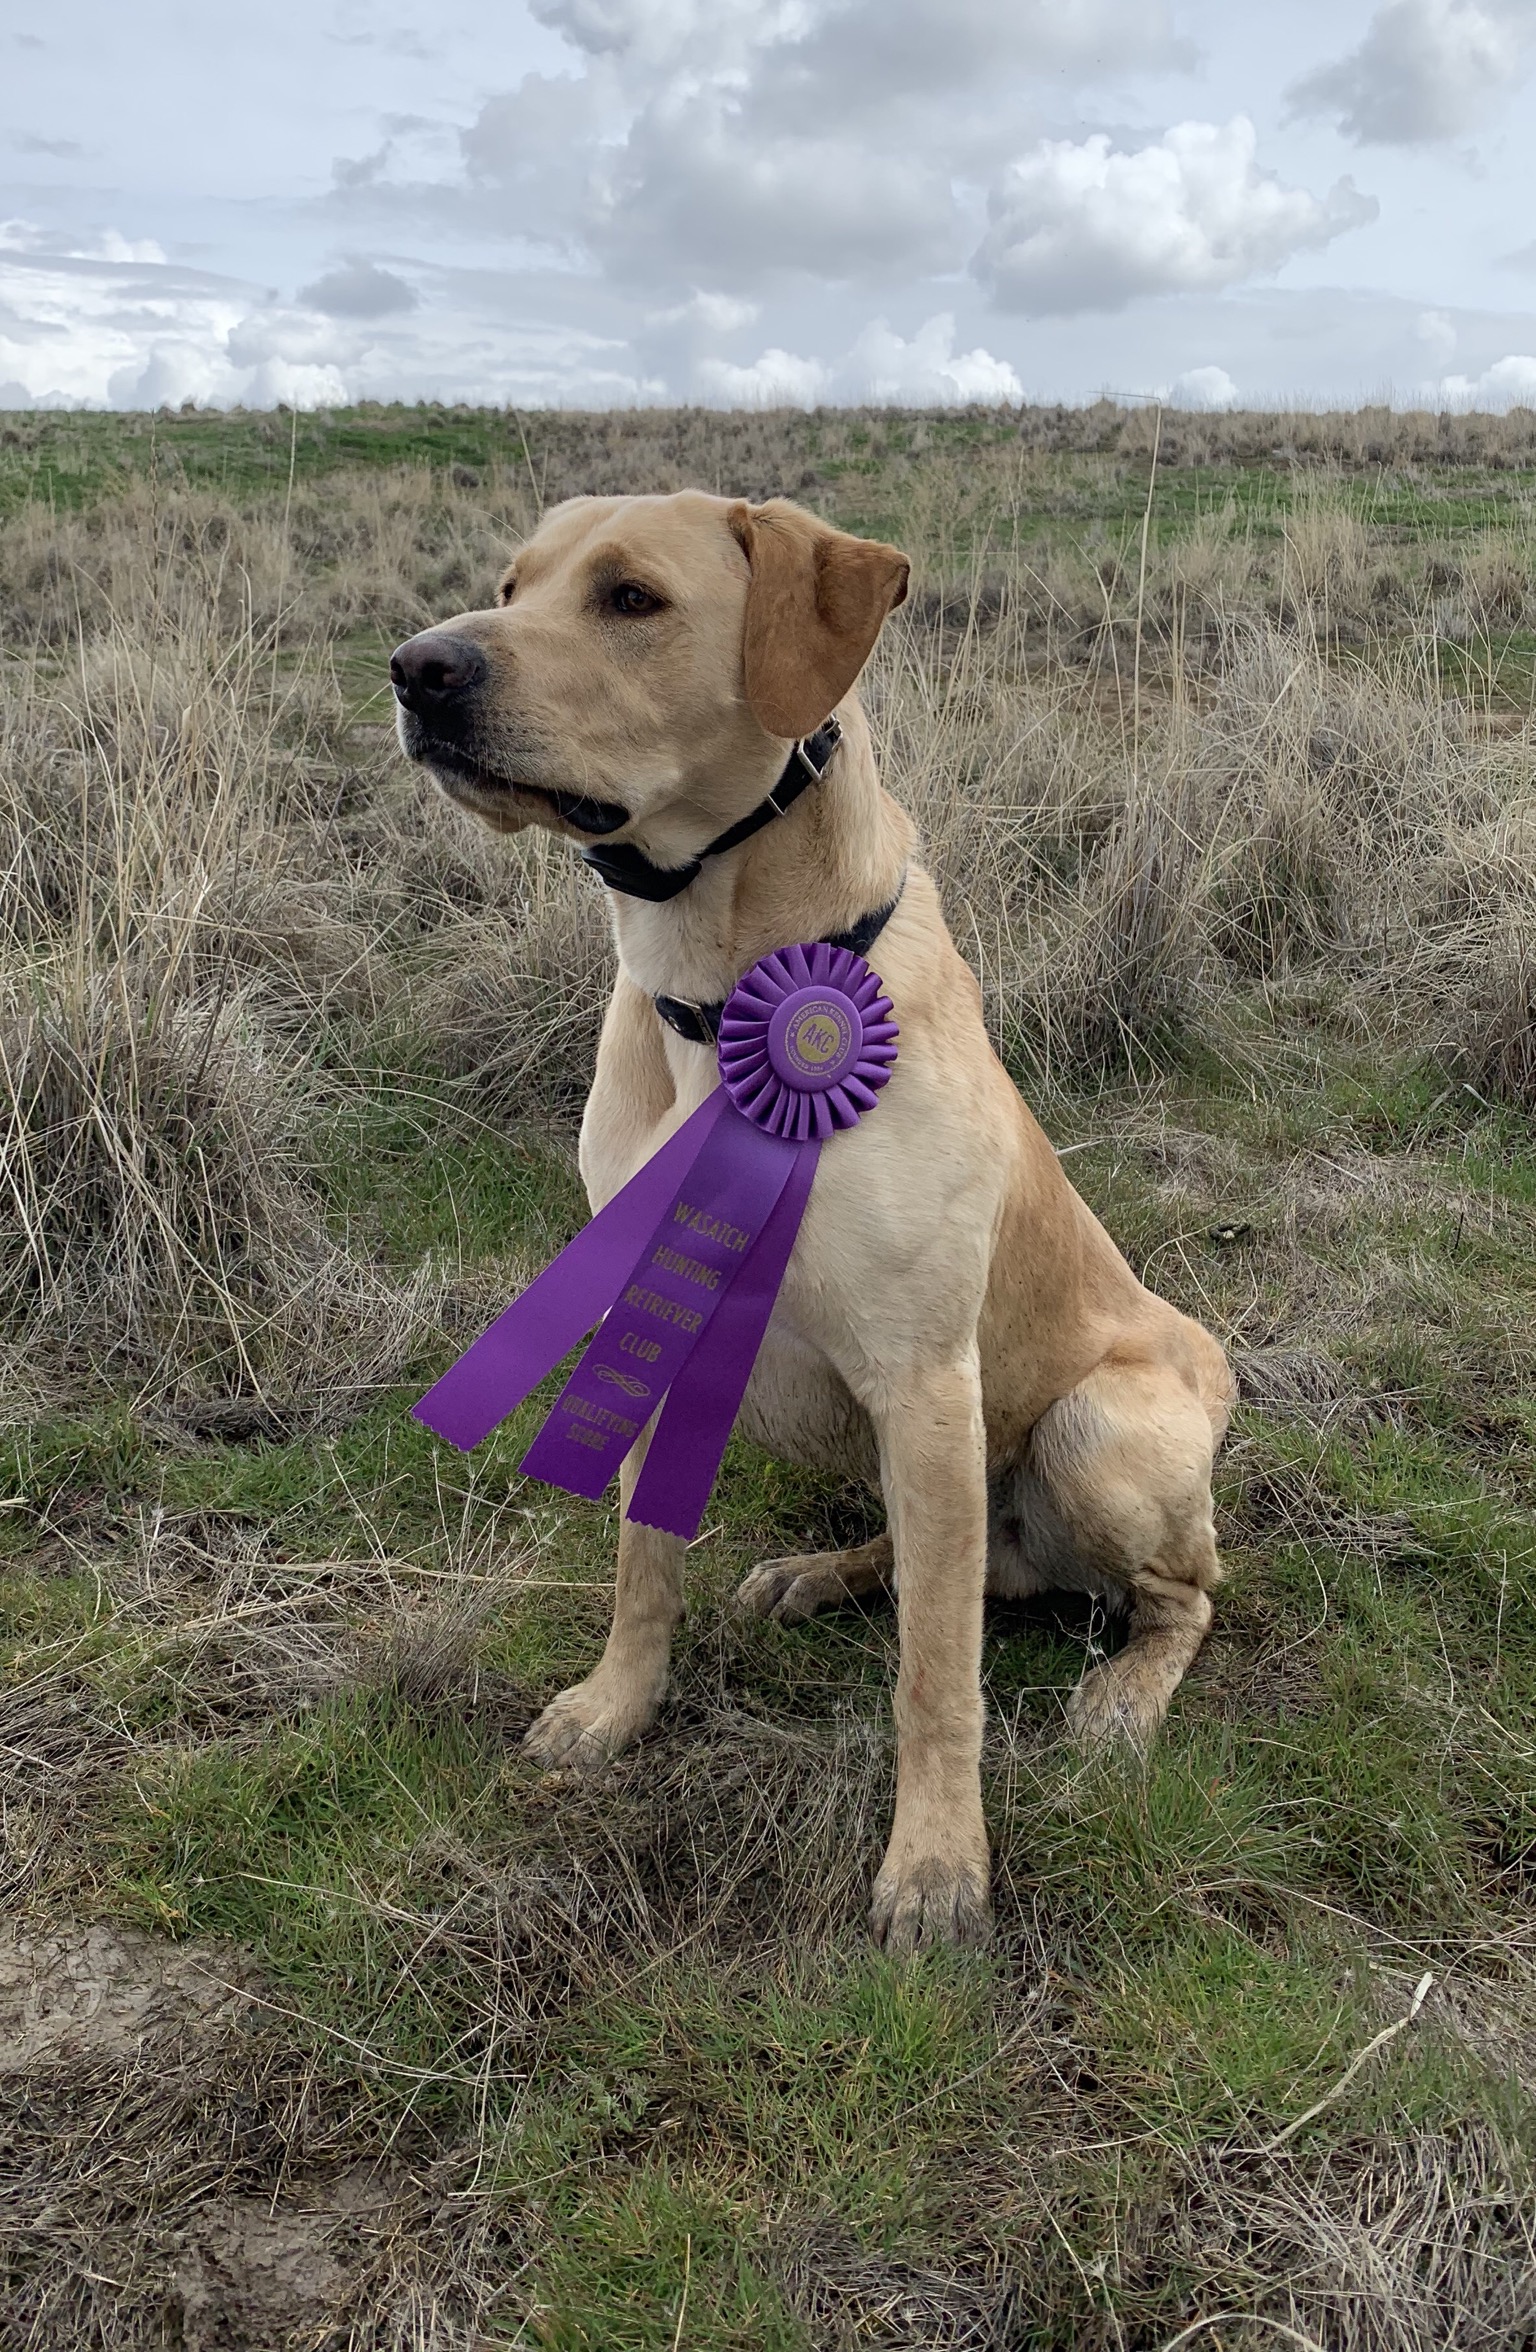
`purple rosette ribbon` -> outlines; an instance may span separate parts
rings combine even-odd
[[[598,1323],[599,1327],[521,1465],[526,1474],[595,1500],[658,1412],[659,1417],[629,1508],[630,1518],[689,1540],[696,1534],[795,1244],[823,1143],[875,1107],[897,1056],[897,1026],[880,981],[859,955],[821,942],[775,950],[746,973],[723,1009],[718,1045],[721,1086],[413,1408],[415,1418],[463,1451],[479,1444]]]

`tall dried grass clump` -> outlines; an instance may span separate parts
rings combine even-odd
[[[1249,1009],[1274,1007],[1298,990],[1333,1006],[1387,1048],[1430,1047],[1507,1098],[1532,1106],[1531,917],[1536,869],[1528,810],[1536,774],[1531,728],[1491,726],[1486,712],[1444,693],[1431,635],[1395,636],[1341,659],[1322,626],[1330,555],[1319,531],[1305,559],[1319,602],[1289,625],[1261,611],[1230,615],[1193,674],[1173,633],[1146,636],[1133,663],[1114,652],[1092,672],[1041,655],[1028,599],[982,590],[891,630],[869,681],[891,784],[919,818],[959,938],[981,973],[995,1035],[1035,1085],[1072,1084],[1095,1070],[1135,1064],[1190,1041],[1220,1042]]]
[[[356,889],[379,925],[387,922],[394,952],[387,970],[391,993],[375,1051],[426,1062],[480,1114],[499,1119],[574,1114],[585,1095],[612,976],[613,950],[604,893],[566,845],[542,833],[500,837],[445,803],[432,785],[404,767],[391,746],[371,800],[345,827]]]
[[[1486,1096],[1503,1097],[1536,1112],[1536,795],[1526,784],[1482,822],[1472,824],[1446,846],[1441,866],[1441,920],[1434,958],[1436,983],[1446,1006],[1446,1038],[1465,1082]]]
[[[1334,2151],[1305,2167],[1288,2157],[1265,2165],[1205,2159],[1192,2168],[1184,2230],[1227,2281],[1239,2332],[1251,2310],[1256,2324],[1228,2341],[1325,2343],[1341,2352],[1470,2352],[1528,2344],[1536,2324],[1536,2238],[1524,2165],[1490,2125],[1475,2120],[1452,2135],[1421,2133],[1398,2143],[1366,2142]]]
[[[227,634],[213,611],[167,609],[147,567],[141,606],[76,639],[67,665],[16,664],[0,747],[0,1340],[12,1379],[40,1401],[68,1402],[103,1381],[208,1414],[239,1407],[291,1413],[356,1398],[396,1370],[431,1314],[434,1277],[395,1279],[355,1259],[328,1230],[314,1164],[314,1129],[328,1102],[311,1048],[350,933],[331,901],[323,889],[316,788],[334,767],[335,725],[322,678],[284,677],[251,624]],[[280,943],[269,920],[284,891],[311,896],[306,926],[291,903]]]

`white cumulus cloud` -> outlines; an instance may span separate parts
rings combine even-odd
[[[956,321],[952,313],[942,313],[929,320],[906,342],[880,320],[865,328],[837,369],[838,377],[849,396],[876,402],[914,405],[968,403],[995,405],[1022,401],[1024,391],[1014,368],[979,346],[961,354],[953,351]]]
[[[584,249],[614,285],[672,294],[698,284],[739,296],[774,282],[910,277],[958,268],[970,235],[955,183],[982,180],[1018,142],[1020,121],[1069,90],[1133,70],[1176,71],[1193,61],[1164,0],[775,0],[535,0],[534,14],[577,52],[574,74],[528,74],[516,88],[487,98],[460,141],[470,181],[513,194],[521,229]],[[374,201],[383,162],[349,167],[340,196]]]
[[[1301,251],[1317,248],[1376,217],[1377,204],[1343,179],[1320,199],[1259,169],[1254,125],[1241,115],[1224,125],[1193,121],[1176,124],[1157,142],[1130,153],[1116,151],[1104,133],[1081,142],[1045,141],[1011,165],[989,200],[991,227],[972,264],[1002,306],[1039,315],[1117,309],[1139,296],[1222,288],[1274,270]]]
[[[1345,135],[1359,144],[1415,145],[1464,136],[1488,122],[1521,75],[1536,15],[1528,0],[1391,0],[1373,16],[1361,43],[1342,58],[1297,80],[1286,93],[1292,113],[1332,118]]]
[[[85,241],[91,252],[58,251],[61,241],[28,236],[28,224],[11,222],[0,250],[0,374],[21,406],[96,405],[153,406],[165,401],[238,397],[238,381],[227,362],[226,338],[250,306],[254,292],[237,283],[167,266],[109,231]]]
[[[671,75],[690,80],[726,73],[739,82],[760,79],[794,102],[802,124],[806,103],[826,121],[841,118],[895,94],[934,96],[1008,72],[1044,72],[1082,82],[1129,69],[1183,67],[1193,62],[1193,49],[1178,34],[1165,0],[954,0],[533,0],[533,14],[588,56],[610,61],[629,75]]]
[[[748,366],[707,358],[696,369],[699,388],[708,400],[734,406],[813,406],[820,402],[851,401],[859,403],[913,405],[1008,404],[1021,402],[1024,390],[1013,367],[981,348],[955,353],[955,318],[943,312],[929,320],[906,340],[879,319],[868,324],[842,358],[829,363],[770,347]]]
[[[1239,399],[1239,388],[1230,374],[1218,365],[1204,365],[1185,371],[1174,381],[1167,395],[1168,405],[1177,408],[1206,411],[1220,411],[1236,407]]]
[[[1514,407],[1536,407],[1536,356],[1512,353],[1499,359],[1475,378],[1460,374],[1443,377],[1434,389],[1439,403],[1452,408],[1501,411]]]
[[[23,223],[10,223],[0,247],[0,406],[151,408],[163,405],[332,407],[357,400],[419,398],[424,375],[450,396],[474,402],[547,401],[573,396],[603,405],[659,398],[666,386],[638,371],[619,340],[531,313],[526,300],[500,295],[490,312],[467,305],[455,278],[428,278],[434,299],[400,307],[383,267],[357,257],[309,290],[317,299],[280,304],[249,283],[142,257],[143,246],[107,233],[73,241],[89,250],[61,252]]]
[[[795,8],[764,7],[760,15],[775,26],[753,66],[755,112],[762,121],[803,130],[809,120],[846,134],[895,109],[911,142],[957,149],[995,94],[1013,95],[1029,76],[1050,76],[1057,87],[1088,84],[1136,70],[1179,70],[1193,65],[1195,52],[1177,33],[1171,8],[1161,0],[917,0],[810,0]],[[951,113],[949,102],[962,97],[969,101],[964,115]]]
[[[754,363],[740,364],[717,358],[702,360],[697,369],[698,386],[710,404],[736,408],[813,407],[830,396],[832,372],[824,362],[773,346],[765,349]]]
[[[861,146],[836,135],[756,137],[731,91],[711,88],[648,110],[634,125],[626,143],[595,168],[585,222],[587,240],[614,278],[662,284],[678,275],[738,292],[795,274],[826,279],[883,271],[917,274],[954,265],[960,256],[957,216],[948,173],[910,153]]]

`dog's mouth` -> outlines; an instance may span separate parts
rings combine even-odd
[[[414,740],[409,747],[411,757],[435,770],[450,788],[455,780],[471,787],[477,795],[489,798],[522,796],[544,802],[564,822],[580,832],[599,837],[610,835],[630,821],[631,811],[619,804],[606,802],[584,794],[564,792],[503,777],[457,746],[413,730]]]

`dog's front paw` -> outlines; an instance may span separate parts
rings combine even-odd
[[[890,1954],[903,1954],[937,1945],[980,1945],[988,1939],[991,1927],[989,1874],[984,1843],[980,1858],[947,1853],[897,1856],[894,1840],[874,1884],[870,1920],[874,1940]]]
[[[535,1762],[550,1770],[598,1772],[643,1734],[655,1716],[655,1706],[624,1703],[602,1688],[596,1676],[561,1693],[549,1704],[524,1737],[524,1752]]]

